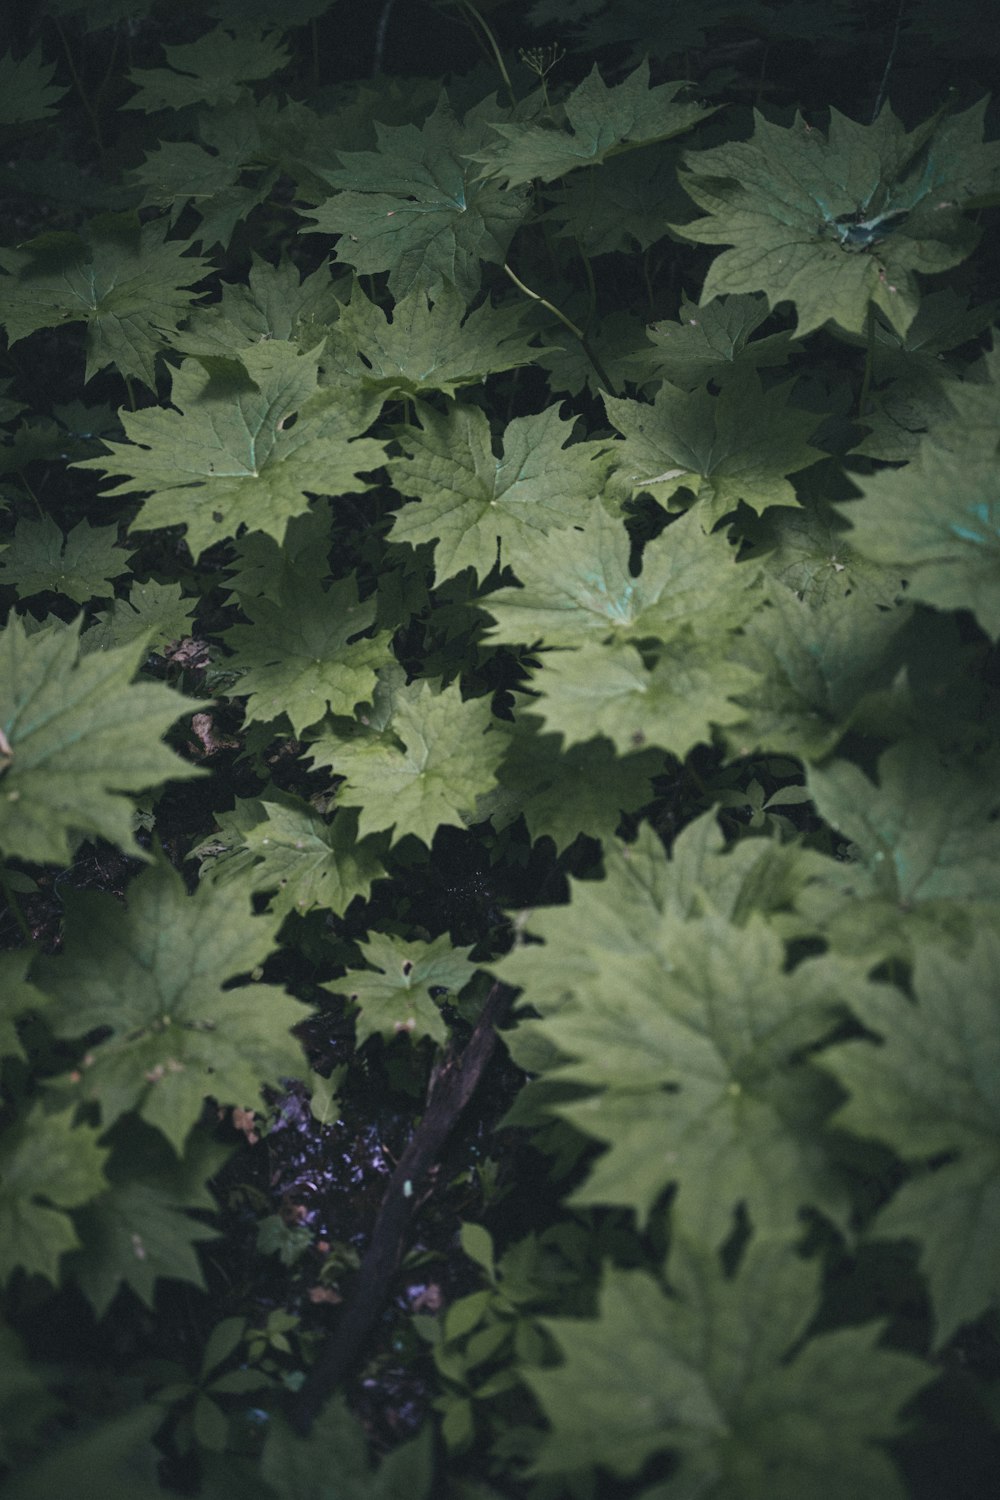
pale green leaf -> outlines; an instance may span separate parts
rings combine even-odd
[[[789,1360],[815,1312],[819,1291],[816,1265],[802,1261],[788,1240],[752,1242],[734,1279],[724,1278],[718,1258],[685,1241],[675,1245],[667,1268],[672,1298],[644,1271],[607,1271],[597,1318],[587,1320],[544,1320],[564,1359],[557,1368],[522,1372],[552,1424],[534,1468],[544,1474],[600,1465],[617,1474],[634,1475],[650,1456],[670,1450],[680,1455],[679,1469],[656,1489],[663,1500],[801,1500],[806,1495],[829,1500],[853,1500],[860,1494],[903,1500],[906,1490],[882,1443],[900,1430],[899,1409],[933,1377],[933,1369],[913,1356],[878,1347],[879,1324],[840,1329],[814,1337]]]
[[[829,594],[812,606],[778,585],[744,628],[744,637],[734,644],[737,658],[760,675],[752,691],[739,699],[747,711],[745,720],[729,733],[730,742],[739,756],[757,748],[786,753],[808,760],[822,760],[849,731],[865,695],[890,685],[902,663],[901,637],[913,614],[908,607],[885,610],[859,594]]]
[[[848,970],[837,960],[810,960],[785,975],[783,943],[758,916],[741,927],[712,916],[681,923],[662,919],[632,955],[603,954],[588,944],[595,971],[572,1004],[532,1026],[566,1059],[553,1076],[595,1091],[579,1102],[555,1106],[558,1114],[608,1147],[573,1194],[572,1202],[633,1206],[643,1220],[669,1183],[679,1185],[673,1216],[701,1239],[719,1245],[731,1230],[734,1207],[743,1203],[758,1230],[793,1230],[799,1208],[814,1203],[839,1220],[847,1201],[826,1165],[818,1127],[835,1100],[816,1072],[797,1059],[800,1050],[822,1036],[837,1014]]]
[[[726,656],[724,638],[703,643],[690,632],[678,634],[659,652],[654,667],[647,668],[638,649],[628,642],[605,645],[590,641],[575,651],[550,651],[541,658],[542,666],[530,682],[538,697],[532,707],[550,731],[560,732],[568,746],[602,736],[611,740],[620,754],[653,745],[683,758],[697,743],[711,741],[713,727],[741,721],[744,711],[733,701],[737,694],[745,694],[756,681],[753,671]]]
[[[854,1133],[883,1141],[912,1162],[948,1155],[951,1159],[909,1179],[879,1214],[874,1225],[876,1234],[913,1239],[921,1248],[920,1263],[929,1283],[936,1324],[935,1347],[940,1346],[963,1324],[1000,1305],[1000,1273],[995,1252],[1000,1223],[1000,936],[980,927],[965,954],[951,955],[940,946],[921,942],[915,951],[912,1001],[887,984],[850,995],[850,1007],[874,1038],[848,1042],[827,1050],[821,1059],[850,1095],[836,1118]]]
[[[702,640],[743,623],[761,601],[749,591],[759,576],[759,567],[736,566],[736,553],[724,534],[706,535],[698,513],[686,512],[643,548],[642,571],[637,577],[630,569],[631,542],[623,524],[599,505],[591,507],[587,519],[571,531],[556,531],[512,547],[510,561],[523,587],[505,587],[486,595],[478,605],[495,619],[487,638],[514,643],[578,646],[589,640],[640,641],[654,639],[665,644],[694,627]]]
[[[96,834],[133,851],[132,806],[124,793],[138,792],[169,779],[189,778],[201,773],[161,744],[162,733],[181,715],[203,705],[182,698],[162,684],[131,681],[146,653],[145,639],[102,652],[80,653],[79,625],[50,624],[29,634],[19,617],[12,616],[0,634],[0,678],[6,690],[1,725],[11,756],[0,763],[0,847],[8,854],[36,862],[67,863],[79,835]]]
[[[94,651],[105,652],[122,647],[140,638],[154,649],[161,650],[168,644],[190,636],[192,632],[192,617],[199,601],[189,596],[183,596],[180,583],[162,584],[151,580],[145,583],[133,583],[126,598],[115,598],[107,610],[97,612],[92,623],[81,636],[80,649],[83,654]]]
[[[202,861],[202,874],[214,883],[243,882],[254,892],[272,894],[268,909],[283,916],[293,909],[300,914],[322,907],[342,914],[357,896],[368,897],[373,881],[385,874],[382,860],[387,840],[377,834],[358,840],[356,810],[343,808],[330,819],[304,804],[275,798],[236,800],[233,811],[216,814],[219,831],[191,852]]]
[[[762,390],[757,372],[737,364],[723,383],[717,396],[704,389],[684,392],[664,382],[651,405],[624,398],[604,397],[609,419],[626,440],[613,450],[619,476],[634,495],[645,490],[666,506],[680,489],[689,489],[702,504],[703,522],[710,527],[742,501],[758,513],[771,505],[795,505],[795,490],[787,476],[814,464],[823,454],[808,441],[818,424],[814,414],[789,406],[790,385]]]
[[[393,305],[390,316],[364,295],[356,281],[351,295],[328,339],[325,359],[326,367],[344,380],[355,381],[384,395],[397,394],[415,398],[427,391],[441,391],[453,397],[461,386],[481,383],[488,375],[531,363],[537,352],[528,343],[529,334],[522,305],[495,307],[489,300],[469,312],[464,298],[448,284],[443,284],[431,302],[423,289],[413,289]]]
[[[807,783],[821,817],[855,843],[855,858],[868,876],[866,894],[909,908],[916,903],[941,898],[958,901],[1000,897],[1000,824],[996,816],[1000,801],[1000,781],[995,763],[948,764],[930,742],[907,738],[886,751],[879,760],[877,785],[849,761],[840,759],[809,769]]]
[[[408,942],[393,936],[376,933],[359,947],[369,970],[352,970],[342,979],[322,986],[332,993],[346,995],[357,1008],[356,1033],[358,1046],[375,1034],[389,1041],[404,1033],[415,1040],[427,1035],[440,1044],[447,1040],[448,1028],[441,1012],[439,996],[447,992],[455,997],[478,972],[468,960],[469,948],[454,948],[447,933],[431,942]]]
[[[173,342],[183,353],[205,357],[232,358],[236,351],[268,340],[291,341],[304,352],[314,349],[328,327],[336,323],[341,310],[336,293],[337,287],[326,265],[303,277],[293,262],[284,255],[275,266],[252,251],[251,266],[245,282],[223,282],[218,302],[193,308]]]
[[[439,582],[471,566],[482,580],[501,559],[504,563],[535,545],[540,536],[555,529],[564,530],[583,520],[594,508],[591,502],[601,491],[607,474],[606,445],[588,442],[568,445],[576,419],[563,419],[556,404],[536,414],[514,418],[504,430],[500,455],[493,451],[489,420],[477,406],[455,406],[443,417],[427,405],[420,408],[421,428],[398,428],[397,436],[406,457],[388,461],[391,480],[400,493],[419,496],[419,503],[404,507],[397,513],[389,539],[414,545],[435,541],[435,571]]]
[[[778,333],[756,339],[752,337],[771,314],[765,296],[760,294],[717,297],[701,307],[683,298],[678,319],[649,324],[645,332],[650,345],[635,355],[629,363],[635,378],[664,380],[681,389],[692,390],[703,387],[710,381],[721,382],[736,365],[760,369],[783,363],[796,346],[789,333]]]
[[[327,736],[318,740],[310,749],[315,766],[347,778],[338,796],[346,806],[360,806],[359,830],[362,836],[385,829],[393,829],[397,840],[410,833],[429,845],[439,824],[466,827],[479,799],[495,784],[496,768],[505,750],[505,737],[491,730],[493,718],[487,697],[463,702],[458,684],[438,691],[425,679],[400,690],[395,696],[390,726],[380,734],[340,739]]]
[[[981,144],[986,99],[950,117],[941,111],[908,134],[887,106],[870,125],[859,125],[832,108],[828,136],[797,116],[790,127],[777,126],[756,113],[754,137],[686,155],[685,189],[707,216],[673,229],[698,243],[730,246],[710,266],[701,294],[704,304],[721,293],[765,292],[772,307],[785,299],[796,304],[799,337],[831,321],[849,332],[863,334],[870,305],[878,308],[897,331],[905,334],[920,305],[915,273],[938,273],[960,263],[975,246],[979,233],[962,212],[993,191],[1000,175],[1000,143]]]
[[[776,580],[811,605],[819,606],[828,600],[841,600],[849,593],[860,594],[876,605],[890,605],[901,596],[903,582],[900,570],[878,565],[856,552],[848,538],[848,531],[829,513],[812,509],[772,507],[752,524],[753,555],[765,558],[767,575]]]
[[[480,261],[502,264],[511,238],[528,210],[530,199],[526,191],[505,190],[498,182],[478,180],[478,168],[470,153],[486,138],[489,110],[481,106],[459,125],[443,92],[434,110],[422,125],[389,126],[376,121],[377,151],[337,151],[343,165],[339,170],[311,164],[318,176],[339,191],[307,216],[315,223],[301,232],[339,235],[337,258],[364,274],[389,271],[389,288],[397,300],[418,289],[433,297],[444,285],[453,285],[462,296],[470,300],[480,286]]]
[[[359,703],[370,702],[377,680],[376,671],[390,659],[388,634],[365,635],[375,620],[376,604],[374,597],[360,604],[354,575],[334,582],[327,590],[304,581],[276,602],[264,597],[242,599],[242,610],[251,623],[230,627],[222,637],[233,653],[225,665],[242,676],[229,695],[247,696],[246,718],[269,722],[286,714],[297,736],[328,713],[350,718]]]
[[[609,839],[614,835],[623,813],[633,813],[654,798],[653,779],[664,768],[664,757],[653,749],[618,757],[608,739],[595,739],[563,749],[558,734],[541,732],[537,721],[526,714],[518,716],[503,760],[497,768],[497,787],[478,803],[477,814],[491,817],[495,828],[501,829],[523,814],[532,840],[549,836],[561,850],[583,832],[592,838]]]
[[[925,440],[915,459],[902,470],[885,470],[863,480],[863,500],[837,507],[852,524],[847,540],[858,553],[876,563],[896,569],[907,579],[908,597],[944,609],[969,609],[990,638],[1000,638],[1000,458],[980,458]]]
[[[197,359],[187,359],[172,377],[172,408],[150,408],[122,415],[127,443],[108,443],[109,455],[83,461],[79,466],[126,477],[106,494],[149,494],[134,525],[142,531],[185,523],[187,543],[195,557],[244,526],[282,540],[288,521],[309,509],[309,496],[367,489],[357,473],[378,467],[385,455],[381,444],[360,436],[375,413],[343,392],[319,388],[320,347],[305,355],[289,342],[271,340],[237,351],[242,378],[208,374]]]
[[[273,948],[279,918],[252,915],[244,887],[203,884],[189,897],[179,876],[162,856],[130,885],[126,908],[109,896],[86,893],[66,897],[66,939],[60,955],[39,961],[36,981],[52,1002],[48,1016],[58,1036],[81,1037],[95,1028],[111,1028],[111,1032],[80,1061],[80,1098],[99,1104],[104,1128],[132,1109],[164,1134],[179,1155],[208,1095],[222,1103],[255,1108],[262,1084],[302,1073],[305,1064],[300,1047],[289,1032],[304,1016],[300,1005],[274,986],[257,983],[237,989],[223,989],[226,982],[255,968]]]
[[[493,128],[502,141],[470,153],[472,159],[483,163],[483,173],[501,178],[508,189],[530,183],[534,178],[546,183],[579,167],[597,165],[613,155],[685,133],[714,111],[701,104],[676,100],[685,83],[676,81],[649,88],[649,61],[644,61],[622,83],[608,87],[603,81],[595,64],[588,76],[570,93],[560,110],[560,125],[525,122],[494,123]]]

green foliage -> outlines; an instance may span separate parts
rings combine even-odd
[[[275,921],[251,916],[244,891],[239,886],[204,887],[189,899],[179,876],[162,856],[131,884],[128,909],[104,895],[84,894],[67,900],[66,943],[60,955],[38,961],[38,983],[51,1002],[47,1014],[56,1035],[81,1037],[98,1027],[111,1027],[111,1033],[80,1060],[79,1096],[98,1105],[105,1129],[130,1110],[161,1130],[179,1155],[209,1093],[223,1104],[253,1105],[262,1079],[277,1079],[301,1068],[301,1051],[288,1032],[301,1017],[299,1006],[275,986],[255,983],[251,989],[223,990],[225,982],[258,966],[274,945]]]
[[[97,834],[126,847],[132,844],[132,812],[123,792],[143,790],[168,778],[189,777],[198,773],[159,742],[164,731],[180,716],[183,700],[159,683],[131,681],[146,653],[145,639],[100,653],[80,654],[79,620],[69,627],[56,620],[31,634],[15,615],[0,632],[0,668],[7,694],[2,724],[4,740],[0,769],[0,847],[6,854],[41,863],[66,863],[80,837]]]
[[[186,242],[166,240],[166,225],[162,220],[140,225],[133,216],[110,217],[92,220],[83,234],[56,232],[42,236],[17,249],[0,251],[0,265],[11,279],[1,287],[0,316],[12,344],[41,329],[82,321],[87,323],[85,381],[112,364],[124,378],[135,378],[155,389],[155,361],[196,296],[187,289],[204,277],[208,263],[188,256]]]
[[[787,1356],[800,1342],[816,1306],[816,1272],[783,1241],[764,1239],[754,1244],[733,1280],[725,1280],[714,1257],[681,1240],[668,1261],[667,1273],[676,1303],[646,1273],[614,1271],[605,1278],[598,1318],[586,1321],[547,1321],[564,1359],[563,1366],[526,1375],[552,1423],[535,1467],[542,1472],[560,1472],[598,1461],[623,1474],[634,1474],[648,1456],[671,1446],[681,1453],[680,1471],[658,1489],[665,1499],[699,1492],[730,1500],[790,1500],[807,1493],[843,1500],[861,1492],[900,1497],[903,1491],[889,1458],[871,1441],[891,1437],[898,1428],[897,1412],[928,1379],[928,1368],[912,1356],[877,1347],[878,1325],[841,1329],[811,1339],[790,1361]]]
[[[757,114],[753,139],[688,154],[684,187],[707,217],[675,228],[691,241],[732,246],[712,263],[701,294],[704,303],[723,293],[765,291],[772,307],[783,299],[795,302],[799,337],[830,321],[849,332],[862,333],[871,306],[904,336],[920,305],[916,273],[941,273],[962,261],[973,250],[978,235],[964,213],[993,198],[1000,187],[1000,143],[982,144],[986,100],[959,113],[933,116],[909,134],[887,106],[871,125],[861,125],[832,109],[828,136],[797,115],[793,125],[783,129]]]
[[[244,526],[282,541],[289,520],[307,511],[310,493],[341,489],[364,490],[358,472],[376,467],[384,457],[381,445],[361,437],[372,411],[345,391],[319,388],[320,347],[301,353],[291,342],[265,341],[237,352],[223,367],[207,370],[201,359],[187,359],[172,376],[171,409],[156,407],[121,415],[128,443],[106,443],[111,457],[82,460],[79,467],[128,475],[108,494],[148,493],[138,521],[143,531],[183,523],[187,542],[195,557]]]
[[[0,1487],[18,1500],[72,1493],[279,1500],[804,1500],[977,1500],[995,1482],[1000,1230],[1000,788],[997,254],[1000,141],[983,85],[992,18],[984,4],[944,28],[930,6],[641,0],[336,7],[324,0],[168,6],[137,0],[49,0],[0,64],[0,331]],[[368,1318],[364,1347],[307,1436],[300,1418],[328,1339]],[[495,1012],[500,1040],[471,1104],[461,1094]],[[428,1156],[455,1101],[467,1111]]]

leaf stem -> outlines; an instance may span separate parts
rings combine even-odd
[[[65,31],[58,18],[53,17],[54,24],[61,41],[67,60],[74,87],[86,115],[90,122],[96,146],[103,166],[105,158],[105,147],[98,116],[93,108],[81,81]]]
[[[460,9],[476,21],[492,52],[504,82],[512,107],[516,108],[518,102],[509,73],[505,64],[494,33],[472,0],[457,0]]]
[[[615,389],[588,340],[585,331],[572,322],[566,315],[545,298],[525,285],[513,271],[508,263],[504,262],[503,269],[518,289],[530,298],[538,302],[548,310],[579,340],[584,351],[604,388],[612,394]]]

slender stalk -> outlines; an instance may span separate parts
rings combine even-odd
[[[469,0],[457,0],[460,9],[476,21],[492,53],[504,82],[506,90],[512,106],[516,108],[518,102],[509,73],[505,64],[494,33],[476,6]]]
[[[564,313],[545,298],[525,285],[505,261],[503,267],[504,271],[521,292],[533,300],[537,301],[549,311],[579,340],[584,351],[603,387],[613,394],[615,388],[589,342],[585,331],[572,322]]]
[[[65,53],[74,87],[85,113],[89,119],[99,155],[103,163],[105,155],[105,147],[99,119],[83,86],[66,34],[58,18],[53,17],[54,23]]]

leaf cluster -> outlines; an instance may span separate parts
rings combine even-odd
[[[204,14],[142,0],[52,0],[38,30],[0,58],[3,195],[13,205],[0,253],[0,1336],[4,1482],[13,1497],[50,1496],[85,1471],[102,1494],[386,1500],[396,1496],[763,1500],[972,1500],[995,1467],[1000,1235],[1000,459],[995,295],[1000,142],[981,59],[924,4],[874,22],[854,0],[746,4],[452,3],[384,9],[373,25],[321,0],[215,0]],[[344,1138],[365,1142],[384,1177],[480,1014],[492,983],[512,1001],[487,1099],[416,1193],[420,1227],[365,1365],[302,1437],[294,1398],[318,1362],[331,1306],[358,1293],[371,1194]],[[928,36],[967,70],[959,98],[931,68],[919,101],[905,87]],[[348,1227],[300,1200],[284,1181],[290,1160],[344,1196]],[[918,1428],[929,1411],[941,1430],[941,1468],[926,1471]],[[874,36],[890,61],[874,102],[864,91]]]

